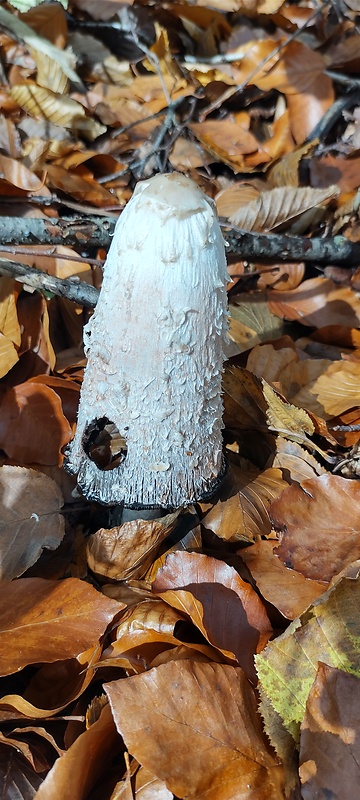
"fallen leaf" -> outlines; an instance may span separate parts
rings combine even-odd
[[[100,529],[89,538],[87,545],[87,558],[90,569],[96,573],[117,580],[125,580],[129,578],[141,578],[151,565],[162,542],[174,529],[177,523],[180,511],[155,520],[147,520],[137,519],[110,529]]]
[[[18,385],[8,390],[4,397],[1,409],[0,430],[0,445],[9,458],[22,464],[30,464],[37,463],[51,465],[61,464],[63,459],[62,448],[72,439],[72,430],[63,413],[61,401],[58,395],[48,386],[29,381]],[[42,432],[41,438],[34,433],[38,431]]]
[[[102,646],[98,643],[75,658],[57,661],[51,664],[45,664],[36,671],[26,689],[25,696],[13,694],[0,697],[0,721],[4,714],[6,719],[17,719],[22,716],[32,719],[39,720],[57,715],[80,696],[90,684],[95,674],[95,665],[99,658]]]
[[[166,783],[169,790],[185,800],[264,800],[278,800],[283,799],[281,769],[268,750],[262,733],[253,693],[241,669],[221,664],[206,664],[184,660],[161,665],[145,673],[105,685],[117,728],[129,750],[142,765]]]
[[[238,551],[238,555],[243,559],[251,574],[262,597],[280,611],[282,615],[291,621],[304,612],[327,588],[327,583],[307,579],[297,571],[287,568],[275,554],[273,549],[277,542],[261,540],[250,546]]]
[[[54,581],[37,578],[22,578],[11,582],[0,584],[0,675],[7,675],[18,671],[28,664],[50,662],[73,657],[86,650],[97,641],[119,609],[118,603],[105,597],[83,581],[73,578],[60,581]]]
[[[67,95],[58,94],[50,89],[40,86],[34,82],[28,81],[27,83],[11,86],[11,96],[26,113],[33,117],[46,120],[54,124],[62,126],[76,133],[81,133],[88,139],[92,141],[106,131],[106,127],[92,117],[86,115],[85,107]]]
[[[220,650],[226,658],[237,661],[250,679],[254,680],[253,654],[263,649],[271,634],[271,626],[264,607],[251,586],[243,581],[234,569],[223,562],[202,554],[181,552],[176,552],[169,555],[162,570],[158,573],[152,588],[164,601],[188,616],[205,637],[210,644]]]
[[[268,510],[274,498],[278,496],[288,484],[283,478],[281,470],[271,468],[260,471],[249,462],[240,467],[230,464],[224,481],[217,494],[215,503],[204,515],[202,523],[206,528],[212,530],[219,538],[231,541],[254,542],[262,536],[269,535],[271,528],[271,523]]]
[[[300,765],[301,793],[303,800],[311,800],[315,797],[330,797],[334,800],[353,800],[357,793],[360,779],[360,746],[358,733],[360,726],[359,702],[360,694],[360,678],[320,662],[315,680],[307,699],[305,716],[301,726],[300,743]]]
[[[327,473],[302,482],[301,486],[295,485],[287,487],[273,503],[270,509],[270,514],[275,526],[280,532],[280,545],[275,552],[287,566],[314,580],[329,580],[338,573],[349,563],[360,558],[360,482]]]
[[[1,489],[0,512],[0,581],[9,581],[22,574],[36,562],[44,548],[54,550],[61,543],[65,530],[64,518],[59,513],[63,503],[63,498],[55,482],[45,475],[31,469],[5,465],[0,468],[0,485]]]
[[[81,734],[63,755],[55,761],[54,765],[39,788],[36,800],[68,800],[85,800],[96,783],[110,769],[113,758],[119,758],[122,748],[121,740],[116,730],[109,706],[107,704],[102,710],[99,717],[85,732]]]
[[[237,210],[230,218],[231,224],[248,231],[267,232],[285,223],[308,210],[317,206],[338,194],[338,188],[333,186],[320,190],[313,189],[309,187],[297,187],[289,186],[276,187],[260,193],[258,198]]]
[[[295,620],[282,635],[267,645],[264,651],[255,658],[260,690],[270,702],[294,740],[299,743],[300,725],[305,713],[307,699],[316,676],[317,664],[320,661],[360,677],[360,622],[358,612],[358,606],[360,597],[359,562],[352,564],[348,571],[300,617]],[[277,742],[272,739],[272,743],[276,750]]]
[[[37,774],[22,754],[18,753],[11,747],[0,743],[0,782],[3,800],[33,800],[42,782],[41,776]]]
[[[338,287],[328,278],[319,277],[306,280],[297,288],[287,292],[280,292],[272,291],[269,295],[269,307],[272,312],[288,320],[297,320],[303,325],[319,327],[330,325],[341,325],[351,328],[358,328],[360,321],[360,301],[355,292],[346,287]]]

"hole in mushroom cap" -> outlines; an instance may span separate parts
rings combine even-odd
[[[119,431],[115,424],[106,417],[101,417],[92,421],[86,428],[83,437],[83,446],[86,453],[99,469],[104,470],[111,470],[118,466],[125,460],[127,452],[127,445],[126,441]]]

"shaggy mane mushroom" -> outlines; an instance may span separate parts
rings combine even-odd
[[[85,350],[88,358],[80,399],[77,428],[67,456],[66,469],[78,474],[78,484],[86,497],[107,505],[122,504],[130,508],[174,508],[203,499],[215,490],[223,474],[221,377],[227,333],[226,262],[224,244],[213,202],[188,177],[174,173],[156,176],[137,185],[132,198],[119,218],[104,269],[103,285],[95,311],[84,331]],[[102,462],[100,457],[110,440],[117,451]]]

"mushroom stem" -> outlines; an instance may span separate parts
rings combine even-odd
[[[131,200],[118,221],[104,270],[104,280],[96,310],[84,330],[85,347],[88,358],[80,400],[77,429],[67,457],[67,470],[78,474],[78,483],[85,496],[108,505],[123,504],[131,508],[174,508],[203,499],[215,490],[223,473],[221,378],[228,325],[226,288],[227,276],[224,244],[213,202],[189,179],[174,172],[169,175],[159,175],[138,184]]]

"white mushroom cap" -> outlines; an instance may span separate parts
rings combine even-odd
[[[227,276],[224,244],[213,203],[189,178],[177,173],[155,177],[138,184],[130,201],[118,221],[104,270],[104,280],[96,310],[84,330],[85,347],[88,359],[81,393],[76,434],[70,446],[66,467],[69,471],[78,473],[78,483],[84,495],[105,504],[124,504],[131,507],[177,507],[201,499],[215,488],[223,470],[221,376],[228,327],[226,286]],[[99,420],[112,421],[125,441],[123,462],[112,469],[101,469],[89,456],[88,435]]]

